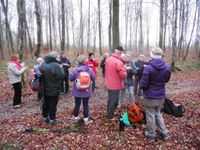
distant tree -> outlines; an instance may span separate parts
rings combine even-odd
[[[40,0],[35,0],[35,13],[36,17],[37,29],[37,45],[35,53],[36,58],[37,56],[38,58],[40,54],[41,44],[42,38],[41,40],[42,36],[41,38],[42,34],[41,36],[42,30],[42,26],[41,17],[41,13]]]
[[[1,6],[0,8],[0,49],[1,59],[4,59],[3,44],[3,35],[2,24],[1,11]]]
[[[101,17],[100,4],[100,0],[98,0],[98,22],[99,36],[99,50],[101,57],[102,55],[102,51],[101,38]]]
[[[64,51],[65,49],[65,0],[61,0],[61,15],[62,25],[62,29],[61,44],[61,51]]]
[[[198,14],[197,19],[196,32],[195,43],[195,49],[197,53],[197,55],[200,59],[200,0],[196,0],[196,4],[198,8],[198,11],[197,16]]]
[[[112,46],[112,2],[113,1],[109,0],[109,23],[108,36],[108,40],[109,50],[111,50]]]
[[[89,53],[90,49],[90,31],[91,33],[90,29],[91,31],[90,26],[90,0],[89,0],[88,9],[88,18],[87,25],[88,23],[87,30],[87,50]]]
[[[163,15],[164,17],[163,13],[164,5],[164,0],[160,0],[160,24],[159,29],[160,27],[159,34],[159,46],[162,50],[163,48],[163,32],[164,28],[163,30],[164,27],[163,22],[164,18]]]
[[[119,34],[119,0],[113,0],[113,21],[112,28],[113,42],[112,42],[113,44],[111,52],[114,52],[114,48],[115,48],[120,45]]]

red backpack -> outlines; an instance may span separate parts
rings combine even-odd
[[[135,104],[131,105],[128,109],[128,117],[129,121],[133,124],[134,123],[138,123],[142,121],[144,117],[144,116],[140,108]]]
[[[78,89],[79,90],[83,91],[84,90],[88,90],[90,86],[91,81],[90,74],[89,75],[88,71],[80,71],[78,77],[75,82]]]

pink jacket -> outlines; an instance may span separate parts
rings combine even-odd
[[[119,90],[125,88],[125,83],[124,81],[127,75],[124,65],[124,61],[118,56],[116,54],[112,54],[106,61],[105,66],[105,87],[110,90]]]

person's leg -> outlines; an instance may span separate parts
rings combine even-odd
[[[119,102],[118,103],[120,107],[124,104],[124,97],[126,90],[126,88],[122,89],[119,91]]]
[[[22,87],[21,82],[19,82],[14,84],[13,83],[14,93],[13,102],[13,106],[21,104],[21,99]]]
[[[60,88],[60,92],[64,92],[64,80],[62,80],[61,83]]]
[[[95,91],[96,83],[95,81],[92,81],[92,93]]]
[[[65,92],[68,93],[69,91],[69,85],[68,74],[66,74],[65,77]]]
[[[74,117],[78,117],[79,116],[79,112],[81,103],[81,98],[75,97],[75,102],[74,113]]]
[[[83,112],[84,118],[88,118],[89,114],[89,104],[88,106],[89,101],[89,97],[85,98],[82,98],[83,104]]]
[[[135,103],[134,90],[134,86],[129,86],[127,87],[129,96],[130,102],[129,101],[130,105],[131,105]]]
[[[113,119],[114,117],[114,112],[118,104],[119,98],[119,90],[108,90],[108,96],[107,111],[107,116],[109,119]]]
[[[140,79],[136,76],[135,75],[134,86],[134,95],[137,96],[138,94],[138,88],[139,80],[137,79]]]
[[[50,118],[50,122],[52,120],[56,120],[57,105],[59,97],[57,96],[53,96],[55,97],[49,97],[49,112],[48,113]]]
[[[157,128],[159,132],[163,138],[167,138],[168,134],[168,132],[165,126],[164,120],[161,113],[160,114],[161,106],[159,106],[155,108],[155,109],[156,112],[155,117]]]
[[[156,128],[155,115],[156,114],[155,107],[149,107],[145,106],[144,109],[145,107],[146,121],[146,125],[147,127],[145,132],[145,136],[146,136],[151,139],[154,140],[155,140],[156,136],[156,131],[155,133]]]
[[[42,110],[42,114],[43,118],[48,118],[49,106],[49,101],[48,97],[45,96],[43,101]]]

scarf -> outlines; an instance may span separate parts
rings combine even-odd
[[[20,70],[22,67],[21,63],[20,63],[16,61],[10,61],[8,62],[16,65],[18,70]]]

